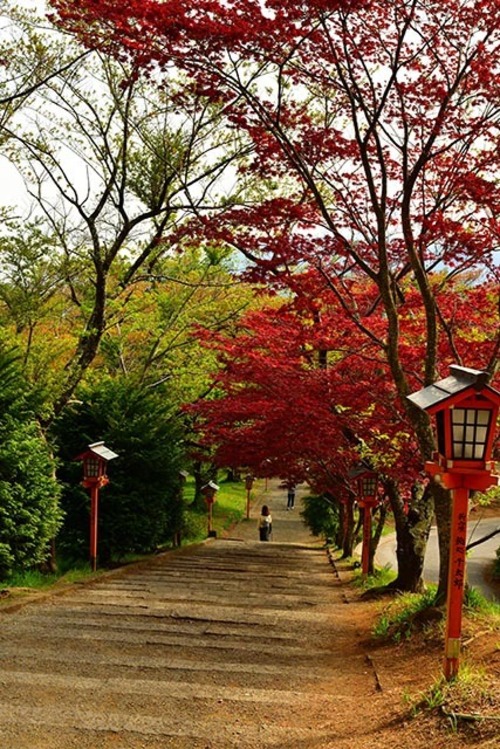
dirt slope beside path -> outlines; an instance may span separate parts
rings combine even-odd
[[[255,518],[232,531],[232,537],[157,558],[148,564],[124,570],[66,593],[0,616],[0,749],[214,749],[279,747],[283,749],[441,749],[445,744],[433,740],[432,727],[406,722],[401,693],[427,683],[434,656],[416,653],[408,668],[408,651],[373,651],[369,636],[374,607],[362,602],[330,565],[326,552],[311,540],[298,518],[298,509],[287,514],[276,495],[272,505],[277,541],[268,544],[255,541]],[[285,544],[285,527],[292,542]]]

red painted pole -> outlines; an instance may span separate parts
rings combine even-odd
[[[444,672],[447,680],[451,680],[458,674],[459,666],[461,629],[462,621],[462,610],[465,579],[466,557],[468,500],[469,490],[463,487],[453,489],[452,496],[452,518],[450,540],[450,548],[448,582]]]
[[[96,571],[97,565],[97,546],[98,524],[98,495],[99,489],[97,483],[93,483],[90,488],[91,507],[90,514],[90,562],[92,571]]]
[[[369,571],[370,548],[371,542],[371,522],[372,518],[371,513],[371,506],[365,503],[363,511],[364,512],[363,521],[363,534],[362,557],[362,574],[367,575]]]
[[[212,514],[213,500],[208,500],[207,505],[208,503],[208,535],[210,535],[213,529],[212,526],[212,520],[213,516]]]

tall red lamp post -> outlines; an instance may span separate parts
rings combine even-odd
[[[213,505],[216,493],[219,489],[219,487],[214,481],[210,481],[200,489],[207,505],[207,534],[209,537],[213,537],[217,534],[213,529]]]
[[[250,496],[254,481],[254,477],[248,473],[245,478],[245,485],[247,494],[246,499],[246,518],[249,519],[250,515]]]
[[[90,514],[90,561],[92,571],[96,571],[97,565],[98,514],[98,509],[99,489],[109,483],[109,479],[106,474],[106,469],[108,461],[118,457],[118,455],[104,445],[103,441],[89,444],[87,450],[74,459],[83,461],[83,478],[82,485],[90,490],[91,507]]]
[[[363,575],[367,575],[370,570],[370,549],[371,545],[372,509],[378,505],[378,477],[377,473],[363,466],[354,469],[351,473],[351,478],[355,479],[357,486],[358,506],[363,509],[363,529],[362,560],[361,565]]]
[[[462,611],[465,577],[468,504],[469,492],[473,490],[483,491],[499,483],[500,477],[494,474],[494,465],[491,461],[493,445],[500,403],[500,393],[488,385],[489,376],[487,372],[452,365],[449,376],[409,396],[410,401],[431,415],[435,415],[437,448],[432,461],[425,463],[425,470],[434,480],[443,484],[452,494],[451,530],[447,598],[444,671],[446,679],[450,680],[458,674],[459,669]]]

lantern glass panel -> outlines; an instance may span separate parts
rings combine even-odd
[[[487,409],[472,409],[457,408],[452,410],[452,453],[453,459],[483,460],[488,436],[491,417],[491,411]]]
[[[376,492],[377,481],[375,477],[367,477],[362,479],[362,496],[374,496]]]
[[[87,458],[85,462],[85,472],[87,477],[98,477],[100,474],[100,463],[99,459],[95,458]]]

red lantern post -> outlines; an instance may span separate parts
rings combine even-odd
[[[452,492],[451,524],[444,668],[445,677],[450,680],[458,674],[459,667],[462,612],[466,565],[466,547],[469,490],[483,491],[499,483],[500,477],[494,474],[491,459],[496,424],[500,403],[500,393],[488,385],[489,373],[458,366],[451,366],[449,377],[409,396],[409,400],[428,413],[436,416],[437,450],[425,467],[428,474]]]
[[[213,521],[213,505],[216,493],[219,489],[218,485],[211,481],[202,487],[201,491],[207,505],[207,534],[210,538],[216,535],[212,525]]]
[[[82,483],[83,486],[90,489],[90,498],[91,502],[90,515],[90,561],[92,571],[96,571],[97,565],[98,518],[98,509],[99,489],[110,482],[106,474],[106,467],[108,461],[119,456],[104,445],[104,442],[100,441],[89,445],[87,450],[76,457],[75,460],[82,460],[84,477]]]
[[[246,518],[249,519],[250,517],[250,496],[253,485],[254,479],[253,475],[248,474],[245,478],[245,484],[247,493],[246,502]]]
[[[363,575],[367,575],[370,570],[370,555],[371,541],[372,519],[372,509],[377,506],[378,502],[377,489],[378,491],[378,477],[375,472],[363,466],[358,466],[351,473],[351,478],[355,478],[357,485],[358,505],[363,511],[363,530],[362,561],[361,563]]]
[[[377,490],[378,479],[376,474],[372,472],[367,472],[358,479],[358,485],[359,497],[358,502],[359,506],[363,508],[363,536],[362,559],[362,574],[367,575],[370,570],[370,556],[371,542],[372,520],[372,509],[378,505]]]

